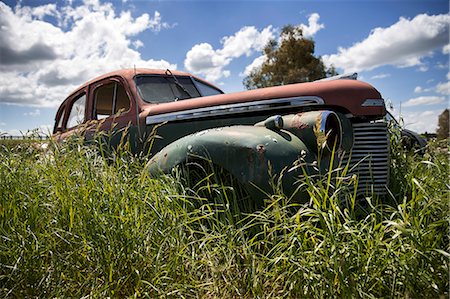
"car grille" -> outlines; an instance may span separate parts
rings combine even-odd
[[[364,194],[370,195],[371,193],[382,195],[386,193],[389,179],[389,142],[387,126],[386,122],[372,122],[368,123],[353,123],[354,141],[353,147],[350,153],[344,155],[341,165],[345,166],[349,161],[349,170],[347,174],[351,176],[355,174],[358,176],[358,187],[357,192],[359,195]],[[354,186],[350,187],[354,190]]]

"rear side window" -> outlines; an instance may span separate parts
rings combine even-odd
[[[65,109],[63,109],[61,113],[61,115],[57,124],[57,128],[61,129],[62,127],[63,121],[65,114]]]
[[[55,126],[53,130],[53,133],[64,130],[63,129],[63,122],[65,115],[65,106],[64,106],[60,108],[60,112],[61,111],[57,116],[57,119],[55,121]]]
[[[94,108],[94,119],[101,119],[115,114],[124,112],[129,111],[130,107],[130,101],[126,92],[123,86],[117,82],[113,82],[101,86],[96,89],[94,97],[95,101]]]
[[[86,98],[86,94],[83,94],[74,101],[71,108],[68,119],[66,128],[72,128],[84,122],[85,120],[85,114]]]

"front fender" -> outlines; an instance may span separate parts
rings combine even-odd
[[[151,174],[170,173],[175,166],[199,159],[205,159],[221,167],[229,172],[241,183],[247,186],[255,185],[266,192],[270,192],[270,177],[280,174],[284,169],[291,168],[296,161],[301,161],[311,164],[317,160],[315,153],[306,146],[297,136],[286,130],[271,130],[265,127],[253,126],[232,126],[207,130],[186,136],[168,145],[155,155],[147,164],[148,169]],[[304,171],[300,168],[283,173],[283,188],[286,193],[295,190],[294,182],[296,177]],[[307,167],[307,172],[314,172],[313,167]]]

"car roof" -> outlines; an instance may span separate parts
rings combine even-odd
[[[124,78],[128,81],[132,80],[137,75],[159,75],[164,76],[168,70],[158,69],[136,68],[130,69],[122,69],[113,71],[96,77],[84,83],[68,94],[67,98],[62,102],[64,102],[71,96],[75,93],[89,85],[98,81],[111,77],[119,76]],[[213,84],[202,79],[190,73],[174,70],[169,70],[173,75],[178,76],[185,76],[192,77],[197,80],[213,87],[223,92],[222,90]]]

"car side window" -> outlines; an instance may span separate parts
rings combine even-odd
[[[215,88],[197,80],[195,80],[196,85],[203,97],[204,96],[208,96],[222,94],[223,92]]]
[[[86,94],[83,94],[77,98],[73,103],[70,111],[66,127],[69,129],[74,127],[84,122],[85,120],[85,114],[86,98]]]
[[[107,84],[102,85],[95,90],[94,95],[94,119],[102,119],[118,113],[128,112],[130,108],[130,101],[123,85],[117,82],[112,82]]]
[[[129,111],[130,107],[130,101],[124,87],[120,84],[116,82],[117,90],[115,101],[114,113],[121,113]]]
[[[53,133],[57,133],[58,131],[62,131],[63,129],[63,122],[65,115],[65,106],[63,106],[58,110],[60,111],[62,111],[57,114],[57,117],[55,121],[55,125],[53,131]]]

